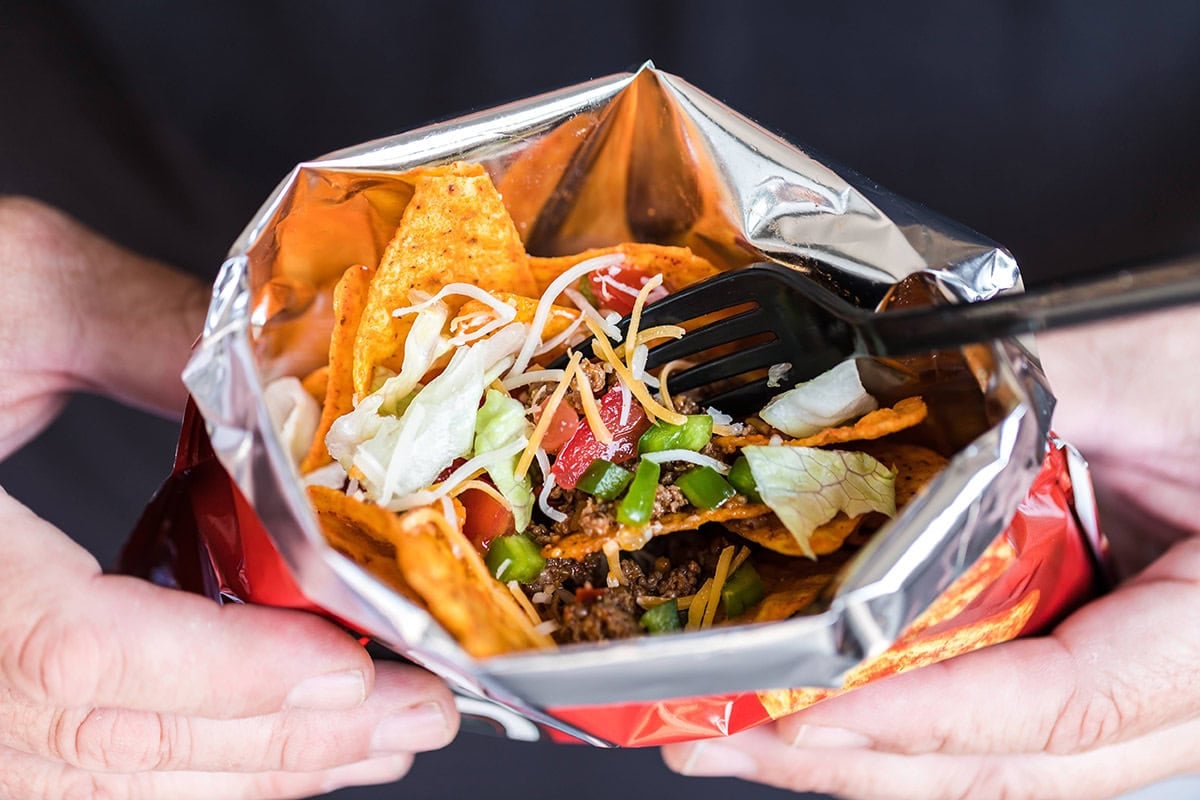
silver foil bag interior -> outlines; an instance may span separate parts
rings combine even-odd
[[[184,374],[219,458],[261,518],[304,594],[327,611],[457,684],[541,719],[539,708],[626,702],[793,686],[838,686],[847,669],[881,651],[973,562],[1005,527],[1044,459],[1053,400],[1031,351],[1016,340],[962,350],[960,354],[980,422],[966,434],[949,466],[850,563],[824,611],[788,621],[473,660],[428,615],[326,545],[294,464],[270,423],[262,395],[265,383],[281,375],[301,375],[325,362],[331,325],[330,287],[349,263],[379,259],[412,189],[401,174],[415,167],[462,159],[482,163],[496,182],[532,255],[555,255],[632,240],[687,246],[726,269],[766,258],[797,267],[868,309],[903,300],[895,285],[916,287],[924,302],[969,302],[1021,287],[1016,263],[1007,252],[985,239],[777,137],[685,82],[649,66],[352,148],[295,167],[236,241],[216,283],[205,331]]]

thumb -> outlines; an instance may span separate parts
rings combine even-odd
[[[34,346],[46,363],[37,366],[49,370],[62,370],[73,388],[98,392],[130,404],[162,413],[179,414],[187,394],[179,378],[192,344],[201,329],[209,291],[200,281],[122,248],[60,212],[30,199],[9,198],[0,200],[1,261],[11,270],[26,273],[28,307],[14,311],[25,320],[27,335],[44,337]]]

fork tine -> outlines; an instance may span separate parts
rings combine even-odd
[[[673,293],[662,301],[647,306],[642,313],[641,326],[646,328],[666,324],[677,324],[727,308],[754,301],[761,294],[763,281],[745,271],[736,270],[720,274],[703,282]]]
[[[730,353],[686,369],[669,379],[669,388],[672,393],[685,391],[735,377],[746,372],[765,368],[786,358],[785,348],[782,342],[777,339],[745,349]]]
[[[722,412],[737,415],[743,415],[755,413],[762,409],[769,394],[780,390],[767,388],[767,378],[760,379],[738,386],[702,400],[701,404],[708,407],[712,407]]]
[[[650,349],[646,368],[654,369],[668,362],[695,354],[713,347],[772,330],[771,317],[760,307],[751,309],[688,332],[681,338],[663,343]]]

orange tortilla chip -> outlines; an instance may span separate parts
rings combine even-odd
[[[807,555],[800,547],[795,538],[773,513],[752,519],[731,520],[724,525],[738,536],[786,556],[802,557]],[[844,513],[840,513],[831,520],[814,531],[809,542],[815,555],[826,555],[839,549],[848,537],[855,532],[863,520],[863,516],[849,518]]]
[[[610,520],[610,527],[600,532],[590,532],[580,531],[562,536],[543,548],[542,555],[546,557],[580,559],[591,553],[601,551],[608,541],[616,541],[622,550],[637,550],[653,537],[675,532],[695,530],[707,522],[726,522],[730,520],[752,518],[771,513],[767,506],[755,504],[743,504],[735,505],[731,503],[716,509],[705,511],[696,510],[666,514],[640,528],[630,528]]]
[[[336,490],[313,486],[307,490],[328,539],[334,547],[357,562],[373,561],[390,546],[396,570],[388,580],[410,599],[415,598],[471,655],[482,658],[509,652],[554,646],[549,637],[537,631],[505,587],[493,580],[474,545],[438,511],[424,507],[399,516],[377,505],[356,500]]]
[[[333,296],[334,324],[329,347],[329,358],[322,414],[312,443],[300,466],[301,473],[306,474],[331,462],[325,443],[325,438],[334,421],[353,410],[353,387],[352,372],[354,355],[353,350],[356,336],[375,269],[358,264],[347,269],[335,287]]]
[[[325,397],[328,384],[329,374],[329,367],[326,365],[316,369],[311,372],[301,380],[302,388],[319,403],[323,402]]]
[[[450,282],[472,283],[489,291],[506,291],[526,296],[538,295],[521,240],[488,174],[478,165],[456,164],[414,172],[414,193],[372,281],[364,314],[355,339],[353,377],[354,392],[360,397],[370,392],[377,366],[400,371],[404,341],[412,324],[412,316],[397,319],[391,315],[395,309],[411,305],[410,292],[418,290],[433,294]],[[452,313],[462,304],[461,298],[448,298]]]
[[[579,315],[577,308],[553,305],[541,333],[542,340],[546,341],[563,332]],[[496,299],[514,307],[518,311],[514,321],[531,325],[539,300],[508,292],[496,291],[491,293]],[[459,310],[457,316],[463,318],[476,314],[491,314],[491,308],[478,300],[468,300]]]
[[[898,509],[906,504],[946,466],[947,459],[935,451],[916,445],[888,442],[873,442],[857,448],[867,453],[897,472],[895,483],[895,496]]]
[[[850,426],[828,428],[808,437],[784,441],[784,445],[815,447],[854,441],[873,440],[916,426],[926,419],[928,408],[921,397],[910,397],[900,401],[890,408],[878,409],[867,414]],[[770,437],[758,434],[714,437],[713,442],[716,447],[727,452],[749,445],[767,445]]]
[[[626,243],[612,247],[591,249],[571,255],[549,258],[530,257],[529,266],[537,285],[539,295],[547,289],[552,281],[568,269],[587,259],[618,253],[623,255],[625,264],[651,275],[663,273],[664,286],[671,292],[717,275],[719,271],[707,260],[694,254],[689,248],[637,243]]]

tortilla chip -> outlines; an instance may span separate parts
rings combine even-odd
[[[530,257],[529,266],[538,288],[537,295],[543,293],[552,281],[568,269],[585,260],[605,255],[619,253],[623,255],[625,264],[651,275],[662,273],[664,285],[669,291],[676,291],[689,285],[705,280],[718,274],[718,270],[707,260],[696,255],[688,248],[636,243],[626,243],[612,247],[592,249],[570,255],[551,258]]]
[[[553,305],[542,330],[541,337],[545,342],[561,333],[574,322],[580,313],[576,308]],[[491,292],[496,299],[514,307],[518,311],[514,321],[531,325],[538,303],[537,299],[502,291]],[[475,313],[491,313],[491,307],[477,300],[468,300],[458,311],[457,317],[466,317]]]
[[[867,453],[897,472],[894,486],[896,502],[898,509],[906,504],[949,463],[945,457],[934,451],[921,446],[890,442],[873,442],[856,448]]]
[[[335,420],[353,410],[353,347],[375,269],[361,264],[347,268],[335,287],[333,295],[334,325],[330,340],[322,413],[309,451],[301,462],[300,471],[305,474],[332,462],[325,444],[325,438]]]
[[[741,537],[783,555],[798,557],[807,556],[794,537],[773,513],[752,519],[732,520],[724,524],[727,529]],[[833,519],[813,531],[809,544],[816,555],[826,555],[839,549],[848,537],[856,531],[863,519],[863,515],[851,519],[841,512]]]
[[[326,365],[316,369],[311,372],[301,380],[302,388],[319,403],[323,403],[325,398],[328,384],[329,374],[329,367]]]
[[[509,592],[490,575],[477,550],[455,526],[448,523],[441,513],[425,507],[399,516],[379,506],[354,499],[336,490],[314,486],[307,489],[327,537],[336,549],[349,548],[348,557],[360,563],[391,548],[396,569],[389,579],[404,596],[417,600],[471,655],[482,658],[509,652],[554,646],[550,638],[537,632]]]
[[[489,176],[480,165],[456,164],[414,172],[414,192],[395,235],[385,251],[369,291],[366,308],[356,336],[354,351],[353,384],[357,397],[369,393],[377,365],[399,372],[403,356],[403,346],[414,317],[392,317],[393,310],[411,305],[410,291],[418,290],[433,294],[452,281],[470,283],[489,291],[506,291],[527,296],[538,295],[521,240]],[[462,298],[448,298],[452,314],[463,303]]]
[[[910,397],[897,402],[893,407],[880,409],[870,412],[850,426],[828,428],[808,437],[784,441],[784,445],[815,447],[854,441],[873,440],[916,426],[926,419],[928,408],[921,397]],[[767,445],[771,437],[758,434],[737,436],[718,436],[713,439],[714,446],[723,451],[728,452],[750,445]]]
[[[548,558],[568,558],[580,560],[590,553],[600,552],[608,541],[616,541],[623,550],[638,550],[653,537],[680,531],[692,531],[709,522],[725,522],[736,519],[746,519],[772,513],[765,505],[751,504],[729,504],[712,510],[693,510],[666,514],[639,528],[630,528],[610,520],[610,527],[601,532],[593,533],[580,531],[562,536],[543,548],[542,555]]]

